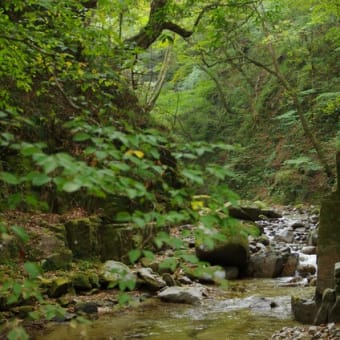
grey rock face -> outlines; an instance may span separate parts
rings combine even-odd
[[[162,291],[163,292],[158,293],[158,296],[161,300],[169,302],[178,303],[195,304],[199,304],[203,297],[202,290],[201,288],[195,287],[169,287]]]

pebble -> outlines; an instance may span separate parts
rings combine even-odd
[[[340,340],[340,329],[333,323],[327,325],[304,327],[293,327],[291,328],[285,327],[280,330],[274,334],[272,336],[270,339],[275,340],[282,340],[291,339],[298,340],[296,339],[310,340],[319,339],[336,340]]]

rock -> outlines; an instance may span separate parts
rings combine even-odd
[[[44,271],[47,271],[63,269],[69,269],[71,263],[73,258],[71,250],[70,250],[66,248],[62,248],[56,253],[51,254],[44,259],[43,258],[41,266]]]
[[[169,302],[178,303],[195,304],[199,304],[203,297],[202,290],[201,288],[195,287],[169,287],[164,290],[157,295],[161,300]]]
[[[260,236],[255,240],[259,243],[265,246],[267,246],[271,243],[270,242],[269,238],[265,235],[262,235]]]
[[[100,270],[100,281],[107,285],[111,288],[117,286],[115,285],[120,285],[120,288],[123,290],[127,288],[131,290],[134,289],[137,279],[134,273],[130,269],[129,267],[122,263],[114,260],[110,260],[105,262]]]
[[[67,322],[77,317],[78,316],[74,313],[65,312],[54,316],[51,320],[51,321],[56,322],[62,323]]]
[[[74,257],[78,259],[92,259],[97,257],[100,253],[100,248],[98,240],[98,231],[100,226],[101,220],[95,217],[85,218],[76,219],[69,221],[65,224],[67,239],[68,244],[73,253]]]
[[[203,245],[204,244],[196,246],[196,255],[200,260],[208,262],[213,265],[219,265],[225,267],[237,267],[241,270],[245,268],[247,264],[249,256],[249,250],[248,241],[246,237],[240,236],[236,236],[230,238],[226,241],[215,245],[213,249],[210,249]]]
[[[338,263],[335,263],[334,268],[334,277],[335,279],[340,278],[340,262],[336,262]]]
[[[259,278],[272,278],[280,276],[285,262],[284,258],[279,254],[270,251],[258,253],[251,255],[246,272],[247,276]]]
[[[166,282],[159,276],[155,274],[151,268],[141,268],[136,271],[137,276],[141,279],[143,284],[148,288],[152,290],[158,290],[166,286]]]
[[[307,239],[307,245],[310,246],[317,246],[318,240],[318,228],[315,229],[309,232]]]
[[[180,275],[177,279],[176,281],[181,285],[181,284],[188,285],[192,284],[193,283],[191,279],[188,277],[184,275]]]
[[[168,273],[164,273],[162,276],[162,278],[166,283],[167,286],[172,287],[170,286],[175,286],[177,285],[175,280],[172,276],[172,275]]]
[[[300,263],[297,268],[298,273],[303,277],[308,277],[306,276],[314,275],[316,273],[316,269],[314,265],[310,264],[308,264]]]
[[[71,279],[63,277],[60,277],[53,280],[49,288],[48,293],[49,297],[56,298],[66,294],[70,289],[72,287],[72,283]]]
[[[279,241],[287,243],[292,243],[294,239],[294,234],[293,230],[289,229],[290,228],[286,228],[281,230],[275,235],[274,239],[275,241]]]
[[[316,247],[314,246],[306,246],[302,248],[301,251],[303,254],[310,255],[316,254]]]
[[[291,253],[293,254],[289,254],[287,259],[283,266],[280,276],[284,277],[287,276],[294,276],[298,266],[299,262],[299,254],[297,253]]]
[[[340,296],[336,296],[336,300],[332,307],[330,308],[328,317],[328,321],[331,322],[339,323],[340,321]]]
[[[320,305],[315,317],[314,322],[314,324],[318,325],[327,323],[328,321],[331,308],[334,304],[336,298],[334,289],[326,288],[323,293],[321,305]]]
[[[100,257],[101,261],[112,260],[127,262],[129,262],[129,258],[128,254],[131,250],[139,248],[142,243],[144,247],[153,246],[153,235],[160,231],[155,225],[150,224],[146,225],[142,228],[136,225],[132,224],[103,223],[98,231],[98,241],[100,245]],[[166,230],[165,226],[163,230]]]
[[[19,318],[23,319],[29,316],[29,314],[35,310],[35,307],[31,305],[20,305],[22,306],[18,306],[11,308],[11,312],[12,312]]]
[[[76,273],[75,273],[71,276],[72,282],[73,287],[77,290],[75,291],[83,291],[90,290],[92,289],[92,285],[90,281],[90,278],[86,273],[82,272],[78,272]]]
[[[92,302],[81,302],[83,303],[78,303],[76,304],[74,309],[77,314],[97,314],[98,312],[98,306],[96,303]]]
[[[285,327],[279,331],[272,335],[271,339],[276,340],[280,339],[281,340],[292,339],[309,340],[320,339],[335,340],[340,339],[340,329],[336,327],[333,323],[321,326],[299,327],[295,327],[291,328]]]
[[[255,221],[263,219],[263,217],[272,218],[278,218],[282,217],[280,214],[275,212],[276,211],[262,209],[254,207],[236,207],[232,206],[228,208],[230,216],[236,218],[246,220]]]
[[[299,221],[295,221],[297,222],[294,222],[289,226],[290,228],[296,230],[294,229],[303,228],[305,230],[306,227],[304,223]]]
[[[228,280],[234,280],[238,278],[239,276],[239,269],[236,267],[226,267],[224,268],[225,274],[225,279]]]
[[[295,297],[291,296],[291,302],[292,312],[295,320],[302,323],[308,324],[312,324],[315,318],[315,317],[317,310],[317,306],[314,300],[308,300]]]
[[[142,243],[146,246],[152,242],[152,235],[156,233],[156,228],[152,225],[147,225],[143,228],[138,227],[137,225],[112,223],[112,221],[107,221],[107,216],[91,216],[91,217],[76,219],[69,221],[65,224],[67,240],[68,245],[73,253],[75,259],[95,259],[100,258],[101,261],[111,260],[122,261],[128,261],[128,254],[132,249],[136,249]]]

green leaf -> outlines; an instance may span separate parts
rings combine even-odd
[[[78,190],[82,187],[82,183],[73,181],[68,181],[63,185],[62,190],[66,192],[74,192]]]
[[[202,175],[202,172],[198,170],[187,169],[183,169],[182,171],[182,175],[186,177],[193,182],[201,185],[205,183],[204,182]]]
[[[20,151],[23,156],[31,156],[38,153],[42,153],[41,152],[42,145],[37,144],[23,143],[20,146]]]
[[[27,273],[28,273],[30,278],[37,278],[40,274],[41,276],[41,270],[39,266],[35,263],[31,262],[27,262],[24,264],[24,268]]]
[[[6,183],[12,185],[16,185],[20,183],[20,179],[16,176],[8,172],[1,172],[0,175],[0,180],[1,180]]]
[[[128,304],[131,300],[131,298],[128,294],[124,293],[122,293],[118,295],[118,301],[119,305],[124,305]]]
[[[116,218],[117,221],[123,222],[127,222],[131,221],[131,217],[130,213],[124,211],[122,212],[117,213]]]
[[[43,167],[45,173],[47,174],[55,170],[58,166],[59,165],[57,160],[54,156],[50,156],[44,155],[42,153],[42,155],[37,163]]]
[[[41,186],[50,182],[51,178],[48,176],[44,174],[41,174],[37,173],[32,180],[32,184],[35,186]]]
[[[154,260],[155,258],[155,256],[153,252],[147,250],[143,250],[143,254],[146,258],[150,260]]]
[[[13,232],[15,234],[19,237],[21,241],[26,242],[29,240],[29,237],[25,230],[22,227],[14,225],[15,226],[11,226],[10,228]]]
[[[20,326],[16,326],[15,328],[10,331],[7,335],[7,339],[10,340],[28,340],[29,338],[29,337],[24,328]]]
[[[132,250],[128,253],[129,259],[132,264],[136,262],[140,257],[142,254],[141,250],[137,249],[134,249]]]
[[[199,260],[196,255],[188,254],[185,254],[181,255],[181,258],[187,262],[194,264],[196,264],[200,261]]]
[[[175,270],[178,264],[178,263],[177,259],[173,258],[168,258],[164,260],[160,263],[159,267],[162,268],[168,268],[173,271]]]
[[[88,134],[83,132],[80,132],[73,136],[73,140],[77,142],[80,142],[85,141],[90,139],[92,137]]]
[[[13,194],[8,197],[7,202],[8,207],[12,209],[17,207],[20,202],[22,201],[22,197],[21,193],[15,193],[17,194]]]

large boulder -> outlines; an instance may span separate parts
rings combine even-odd
[[[253,254],[250,259],[247,270],[247,275],[252,277],[263,278],[271,278],[278,277],[281,273],[283,267],[284,261],[281,255],[271,251],[269,252],[261,252]]]
[[[314,321],[317,311],[317,306],[315,301],[311,299],[302,299],[298,297],[293,296],[291,299],[292,314],[293,314],[295,320],[302,323],[307,324],[312,324]]]
[[[54,270],[62,270],[69,269],[71,263],[73,259],[73,255],[67,244],[66,231],[64,224],[51,224],[41,221],[39,232],[34,230],[32,232],[27,248],[27,252],[29,255],[30,260],[40,262],[43,270],[45,271]]]
[[[246,272],[247,276],[259,278],[273,278],[281,276],[293,276],[295,272],[298,265],[298,254],[295,253],[289,254],[271,250],[267,250],[265,251],[256,253],[251,255]]]
[[[67,236],[68,245],[72,251],[75,258],[80,259],[93,259],[100,256],[100,246],[98,240],[98,231],[100,227],[101,221],[98,217],[88,217],[68,221],[65,225]]]
[[[100,257],[101,261],[104,261],[112,259],[125,262],[129,261],[128,254],[132,249],[140,248],[143,244],[143,247],[150,246],[153,240],[152,235],[156,235],[159,229],[152,225],[146,225],[142,228],[133,224],[114,224],[102,224],[98,235],[99,239],[98,239],[101,246],[100,253]]]
[[[241,270],[245,269],[249,258],[249,250],[248,239],[240,234],[236,236],[228,237],[227,241],[220,241],[215,244],[214,247],[210,248],[202,244],[196,246],[196,255],[200,260],[208,262],[213,265],[219,265],[225,267],[236,267]]]
[[[112,260],[128,262],[128,253],[133,249],[139,248],[141,245],[146,246],[152,242],[152,237],[158,230],[152,225],[146,225],[143,229],[136,225],[119,223],[110,223],[103,217],[93,216],[91,217],[76,219],[69,221],[65,224],[68,245],[72,251],[75,259],[100,259],[101,261]]]

